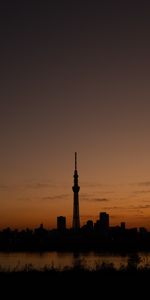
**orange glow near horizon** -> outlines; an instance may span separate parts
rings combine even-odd
[[[54,184],[46,182],[44,183],[36,183],[34,182],[23,185],[12,185],[3,187],[3,192],[1,187],[1,193],[3,201],[1,205],[0,220],[0,228],[4,228],[8,227],[21,229],[22,228],[33,228],[37,227],[42,223],[44,227],[49,229],[56,228],[57,224],[57,216],[61,215],[66,216],[67,226],[69,229],[72,225],[73,199],[73,193],[71,190],[71,186],[67,184]],[[150,230],[150,216],[149,195],[149,182],[147,181],[143,182],[117,185],[118,184],[105,184],[80,182],[80,171],[79,174],[79,182],[81,190],[79,197],[80,216],[81,226],[85,224],[90,218],[94,223],[99,217],[99,213],[102,211],[106,211],[110,216],[110,225],[113,226],[120,225],[121,222],[125,222],[127,228],[134,227],[145,227]]]

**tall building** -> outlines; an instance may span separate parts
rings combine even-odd
[[[121,226],[120,226],[122,231],[125,231],[125,222],[121,222]]]
[[[88,230],[92,231],[94,227],[93,225],[93,221],[92,220],[88,220],[86,224]]]
[[[100,215],[100,226],[102,231],[108,231],[109,229],[109,214],[108,214],[105,212],[101,212]]]
[[[58,216],[57,219],[57,230],[60,231],[64,231],[66,228],[66,217],[62,216]]]
[[[74,230],[76,230],[80,228],[80,224],[79,207],[79,192],[80,188],[78,184],[78,180],[77,163],[77,154],[75,151],[75,166],[74,177],[73,175],[74,179],[74,184],[72,188],[74,194],[73,209],[73,222],[72,226]]]

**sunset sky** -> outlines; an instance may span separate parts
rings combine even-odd
[[[91,1],[13,1],[0,1],[0,4],[0,156],[0,229],[8,226],[15,228],[37,227],[42,222],[46,228],[56,228],[56,216],[61,215],[67,216],[67,227],[71,226],[73,207],[73,195],[72,191],[74,164],[74,152],[78,151],[78,165],[80,192],[80,208],[81,224],[85,224],[88,219],[97,220],[101,210],[110,213],[110,225],[117,225],[122,221],[126,221],[127,227],[144,226],[150,229],[150,2],[145,0],[139,1],[117,1],[113,0]]]

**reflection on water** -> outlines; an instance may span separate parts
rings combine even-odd
[[[76,266],[80,264],[89,269],[95,269],[97,265],[104,263],[108,264],[113,263],[114,267],[118,268],[122,265],[126,266],[128,261],[129,255],[120,256],[122,255],[107,254],[90,252],[88,253],[84,253],[62,252],[64,253],[56,252],[33,253],[28,253],[24,252],[18,253],[0,253],[0,267],[11,270],[15,268],[20,269],[27,265],[31,265],[37,269],[41,269],[45,266],[51,267],[53,266],[59,269],[63,269],[65,267],[69,267]],[[141,265],[150,264],[150,253],[138,253],[141,258]]]

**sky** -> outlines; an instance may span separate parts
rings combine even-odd
[[[150,84],[150,1],[87,1],[5,1],[0,2],[0,154],[0,228],[8,227],[15,228],[37,227],[42,222],[46,228],[55,228],[57,215],[66,215],[68,228],[72,225],[73,202],[73,194],[72,190],[74,166],[74,152],[78,151],[78,166],[80,190],[80,214],[82,226],[89,219],[95,220],[99,218],[99,212],[104,211],[110,214],[110,225],[118,225],[122,221],[126,222],[127,227],[144,226],[150,230]]]

